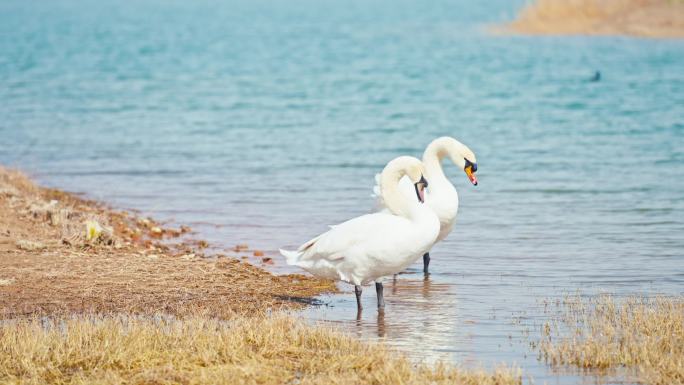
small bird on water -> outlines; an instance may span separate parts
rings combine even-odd
[[[594,77],[590,78],[590,82],[599,82],[601,79],[601,72],[599,71],[595,71]]]

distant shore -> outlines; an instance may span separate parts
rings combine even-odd
[[[624,35],[655,38],[684,38],[684,1],[680,0],[536,0],[521,10],[516,19],[508,24],[496,29],[498,32],[537,35]]]

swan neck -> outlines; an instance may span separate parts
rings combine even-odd
[[[448,156],[448,150],[443,146],[438,143],[432,142],[426,149],[423,156],[423,162],[428,182],[431,183],[437,180],[446,179],[442,166],[442,161],[444,157]]]
[[[442,166],[442,160],[446,157],[450,158],[452,162],[460,168],[465,167],[465,159],[464,155],[470,152],[467,147],[453,138],[444,137],[435,140],[428,145],[423,155],[423,163],[426,171],[428,182],[440,182],[448,180],[445,175]]]
[[[381,176],[381,186],[382,196],[386,206],[393,214],[405,217],[409,219],[414,219],[420,209],[420,204],[416,198],[411,200],[403,194],[401,192],[398,187],[400,179],[404,176],[404,172],[397,170],[385,170]]]

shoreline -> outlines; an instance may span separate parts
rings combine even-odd
[[[225,256],[203,257],[206,241],[185,238],[191,228],[167,228],[154,221],[58,190],[40,187],[19,172],[0,167],[0,365],[7,370],[0,374],[1,383],[175,383],[186,384],[230,382],[271,384],[302,383],[378,384],[383,383],[498,385],[522,385],[523,371],[514,364],[506,363],[486,369],[439,362],[432,364],[411,361],[407,356],[380,343],[365,342],[328,325],[308,322],[290,312],[311,305],[315,296],[336,292],[335,283],[297,274],[277,276],[241,260]],[[682,296],[667,298],[631,297],[623,300],[601,297],[583,303],[581,298],[565,297],[548,316],[538,339],[527,337],[531,345],[551,368],[577,367],[631,380],[667,383],[684,377],[681,364],[668,358],[668,352],[679,348],[683,330],[668,326],[681,324]],[[620,336],[629,336],[644,334],[625,343]],[[642,341],[650,341],[649,349],[641,349]],[[612,334],[602,330],[620,330]]]
[[[368,343],[321,324],[312,325],[288,312],[312,304],[314,296],[338,291],[334,283],[299,274],[276,275],[239,259],[222,256],[203,258],[206,242],[184,239],[190,228],[168,229],[157,222],[58,190],[38,186],[23,174],[0,166],[0,366],[6,369],[0,375],[0,383],[159,383],[202,384],[235,382],[268,384],[301,383],[377,384],[382,383],[501,385],[521,385],[522,370],[507,365],[491,369],[463,368],[442,362],[432,365],[411,362],[406,356],[376,343]]]
[[[677,0],[614,0],[610,1],[592,0],[536,0],[520,10],[513,21],[494,28],[495,33],[531,35],[538,36],[551,35],[630,36],[649,38],[684,38],[684,2]]]
[[[92,313],[127,312],[139,314],[153,314],[160,311],[174,315],[195,314],[198,310],[220,318],[229,318],[234,314],[257,314],[268,310],[301,308],[319,294],[337,291],[334,283],[299,274],[276,275],[236,257],[218,254],[206,259],[205,251],[209,246],[205,241],[188,238],[191,228],[167,228],[154,220],[111,208],[100,202],[84,199],[61,190],[39,187],[21,173],[0,168],[0,318],[10,318],[37,315],[57,315],[61,313]],[[47,281],[52,290],[45,290]],[[241,250],[244,245],[238,245],[235,250]]]

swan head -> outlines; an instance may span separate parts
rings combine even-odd
[[[391,183],[397,183],[405,175],[410,179],[414,186],[418,200],[422,203],[424,203],[425,191],[428,185],[428,181],[424,178],[425,170],[422,160],[409,156],[401,156],[389,162],[383,172],[383,181],[385,176],[389,177],[391,179]]]
[[[465,164],[463,168],[467,176],[473,185],[477,186],[478,184],[477,178],[475,174],[477,170],[477,164],[475,160],[471,162],[468,158],[464,158],[465,160]],[[474,155],[473,158],[474,160]]]
[[[419,181],[414,183],[414,187],[416,192],[416,195],[420,203],[424,203],[425,197],[425,189],[427,188],[428,184],[427,180],[421,175]]]
[[[424,203],[425,194],[425,190],[428,186],[428,182],[424,176],[425,171],[423,163],[419,160],[415,158],[411,157],[399,157],[402,158],[406,158],[404,163],[404,171],[406,176],[408,176],[411,181],[414,185],[415,192],[419,202]]]
[[[428,150],[436,151],[436,156],[440,159],[446,156],[458,167],[463,170],[472,184],[477,186],[478,182],[476,175],[477,167],[477,163],[475,155],[472,150],[462,143],[451,137],[441,137],[436,139],[428,146]]]

